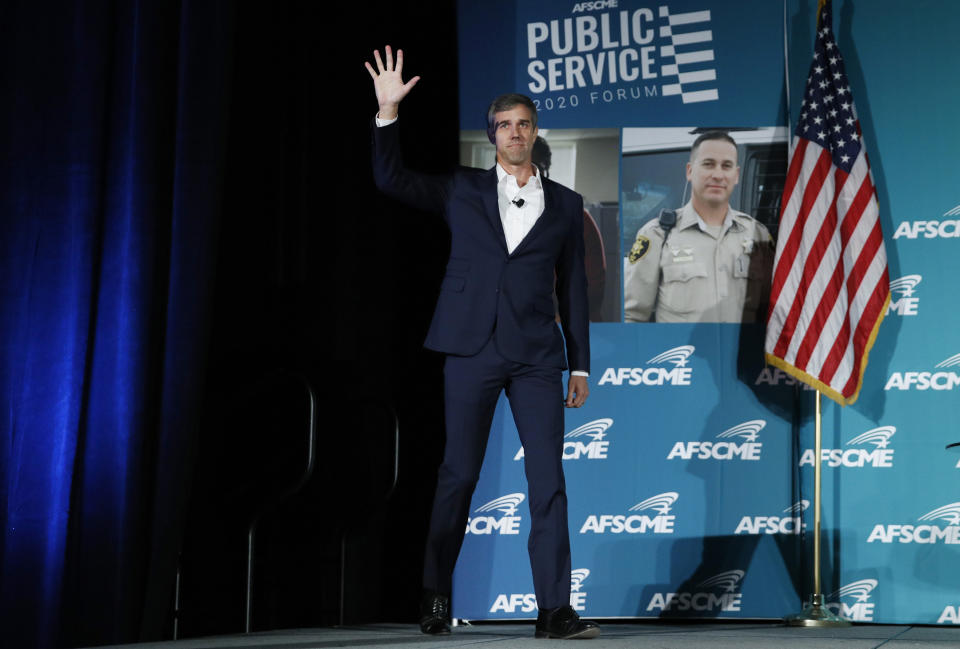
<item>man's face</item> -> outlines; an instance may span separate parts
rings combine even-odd
[[[737,164],[737,151],[734,145],[724,140],[706,140],[700,144],[693,159],[686,165],[686,178],[691,183],[693,199],[710,207],[718,207],[727,204],[734,188],[739,181],[739,168]]]
[[[494,114],[495,134],[495,143],[498,161],[512,165],[530,164],[533,145],[536,139],[538,130],[533,126],[531,112],[526,106],[518,105],[506,110]]]

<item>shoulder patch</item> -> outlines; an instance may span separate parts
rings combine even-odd
[[[634,243],[629,253],[628,259],[631,264],[635,263],[641,259],[648,251],[650,247],[650,240],[646,236],[638,234]]]

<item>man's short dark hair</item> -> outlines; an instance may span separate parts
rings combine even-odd
[[[716,140],[725,141],[733,145],[736,150],[737,144],[735,140],[730,136],[728,132],[720,130],[711,130],[703,133],[696,139],[691,148],[690,158],[691,162],[695,158],[697,150],[702,142],[710,140]]]
[[[531,125],[534,130],[537,126],[537,111],[536,106],[530,98],[524,95],[515,93],[509,93],[497,97],[490,104],[487,111],[487,135],[491,143],[495,144],[495,113],[502,112],[511,109],[518,105],[522,105],[528,108],[531,114]]]

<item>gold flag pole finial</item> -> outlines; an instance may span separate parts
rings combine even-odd
[[[828,0],[818,0],[818,4],[816,14],[816,22],[818,29],[821,25],[822,11],[827,1]]]

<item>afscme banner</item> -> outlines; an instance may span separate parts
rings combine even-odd
[[[899,2],[879,0],[866,7],[834,0],[834,27],[854,95],[877,189],[889,265],[891,302],[867,367],[860,399],[845,409],[825,400],[821,457],[813,453],[813,391],[763,360],[766,270],[763,254],[774,245],[791,137],[813,52],[816,2],[600,1],[497,0],[481,3],[459,4],[461,163],[489,168],[495,158],[483,131],[486,106],[495,95],[516,91],[530,96],[538,107],[541,136],[533,157],[543,173],[582,194],[591,319],[590,397],[584,408],[566,411],[564,449],[572,553],[571,606],[589,617],[779,618],[800,611],[812,589],[813,466],[819,460],[824,471],[822,591],[829,609],[855,622],[960,624],[960,452],[945,447],[960,440],[960,332],[954,284],[960,273],[960,191],[955,186],[955,108],[960,102],[960,85],[946,83],[938,70],[960,66],[950,27],[960,21],[960,8],[942,3],[918,4],[905,24]],[[530,526],[522,448],[507,404],[500,401],[454,578],[453,617],[470,620],[533,618],[538,610],[526,550]],[[712,257],[683,231],[696,181],[686,170],[698,135],[718,128],[732,137],[738,167],[731,197],[730,250]],[[703,310],[707,285],[728,303]]]

